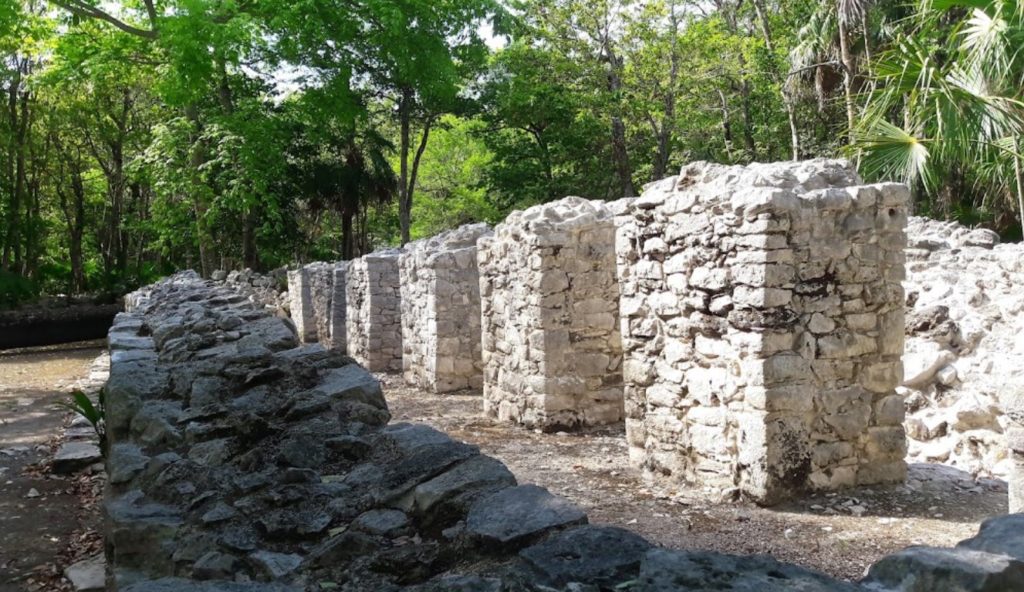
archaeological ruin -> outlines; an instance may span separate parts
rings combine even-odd
[[[350,262],[346,276],[346,324],[347,352],[368,370],[376,372],[383,371],[395,372],[402,370],[402,335],[399,275],[399,250],[388,250],[371,253]]]
[[[129,295],[110,333],[110,374],[106,389],[108,434],[105,546],[109,590],[127,592],[294,592],[316,590],[442,592],[462,590],[509,592],[553,590],[634,590],[640,592],[703,592],[712,589],[770,592],[916,592],[959,589],[1006,591],[1024,589],[1024,554],[1019,545],[1020,515],[996,517],[983,524],[977,534],[952,548],[916,546],[880,558],[860,582],[846,582],[770,558],[662,548],[623,528],[589,524],[586,514],[571,502],[534,485],[520,484],[502,463],[425,425],[389,422],[390,414],[378,380],[350,360],[317,344],[300,344],[293,326],[253,300],[244,290],[184,272]]]
[[[617,242],[623,336],[627,434],[632,454],[647,471],[768,503],[784,499],[803,489],[837,489],[862,484],[902,481],[906,472],[903,400],[893,390],[900,383],[903,342],[903,263],[909,191],[899,184],[862,185],[852,167],[840,161],[813,161],[797,164],[730,166],[696,163],[684,167],[679,176],[651,186],[620,221]]]
[[[477,261],[477,239],[492,232],[486,224],[472,224],[436,236],[408,244],[399,258],[403,355],[402,360],[404,377],[407,383],[434,392],[448,392],[471,388],[481,388],[483,381],[483,366],[481,348],[480,282]]]
[[[515,212],[495,228],[494,234],[479,241],[484,377],[483,411],[497,418],[549,430],[619,422],[623,416],[622,357],[618,318],[619,287],[616,279],[613,210],[602,203],[573,197]]]

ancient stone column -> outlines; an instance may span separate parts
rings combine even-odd
[[[329,323],[329,347],[347,354],[347,340],[346,325],[347,307],[346,290],[349,261],[336,263],[333,270],[333,280],[331,284],[332,297],[331,301]]]
[[[346,330],[348,354],[370,371],[395,372],[402,370],[402,340],[398,259],[401,251],[396,249],[371,253],[351,262],[347,271],[346,296]]]
[[[482,316],[485,412],[500,419],[548,429],[611,423],[622,420],[621,344],[618,320],[618,288],[615,276],[613,215],[604,204],[571,197],[514,213],[495,228],[494,236],[482,238],[478,244]]]
[[[487,224],[473,224],[408,244],[399,259],[400,271],[404,377],[408,384],[439,393],[482,387],[482,371],[479,278],[476,243],[478,238],[491,232]]]
[[[290,317],[295,325],[299,339],[303,343],[314,343],[318,341],[313,303],[312,299],[310,279],[306,267],[287,271]]]
[[[1007,429],[1006,437],[1011,465],[1008,477],[1009,500],[1008,509],[1009,513],[1019,513],[1024,512],[1024,426],[1013,424]]]
[[[772,504],[802,489],[831,490],[861,484],[901,481],[905,476],[904,405],[894,391],[900,380],[904,330],[903,274],[909,189],[899,184],[864,185],[846,162],[817,160],[808,162],[727,166],[698,163],[685,166],[679,176],[651,185],[619,221],[617,247],[621,295],[627,435],[634,459],[650,472]]]

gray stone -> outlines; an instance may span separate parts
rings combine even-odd
[[[128,482],[145,469],[149,462],[149,457],[144,454],[138,446],[126,443],[118,443],[110,447],[109,456],[107,463],[109,470],[109,479],[112,484],[118,484]]]
[[[857,592],[857,586],[834,580],[824,575],[792,565],[781,563],[767,556],[736,556],[700,551],[691,552],[662,549],[651,549],[644,557],[636,584],[633,588],[639,592],[706,592],[712,590],[728,590],[734,592]]]
[[[517,485],[516,479],[503,463],[490,457],[481,455],[473,457],[456,465],[440,475],[417,486],[414,491],[413,504],[416,512],[423,514],[434,512],[438,504],[474,490],[485,491]]]
[[[400,510],[388,509],[377,509],[360,514],[352,524],[352,528],[374,535],[390,537],[394,538],[410,532],[410,522],[408,516]]]
[[[883,590],[887,592],[933,592],[944,590],[963,592],[1004,592],[1024,590],[1024,562],[1002,554],[989,553],[964,547],[950,549],[927,547],[910,547],[883,558],[869,568],[868,575],[862,583],[868,590]]]
[[[471,536],[489,542],[505,545],[516,545],[552,529],[586,523],[586,514],[577,506],[564,498],[552,494],[545,489],[534,485],[522,485],[507,488],[477,500],[470,508],[466,521],[466,532]]]
[[[983,522],[977,535],[958,543],[957,547],[1007,555],[1019,561],[1024,562],[1024,514],[1016,513],[989,518]]]
[[[103,592],[106,588],[105,576],[106,562],[104,556],[101,554],[82,560],[71,565],[64,570],[64,575],[71,584],[75,592]]]
[[[221,581],[196,581],[180,578],[168,578],[140,581],[118,589],[124,592],[301,592],[302,588],[298,586],[290,586],[281,584],[249,582],[241,583]]]
[[[312,390],[335,400],[354,401],[382,409],[388,409],[382,392],[379,381],[368,372],[356,364],[349,364],[339,368],[330,370],[322,377],[320,383]]]
[[[641,561],[652,545],[639,535],[616,527],[587,525],[562,531],[535,545],[522,550],[519,554],[537,572],[540,581],[559,588],[573,582],[582,582],[602,587],[610,588],[627,581],[635,579],[638,574]]]
[[[234,556],[216,551],[211,551],[204,554],[197,559],[193,565],[192,570],[192,577],[201,580],[228,579],[232,577],[236,570],[237,560]]]
[[[75,472],[103,459],[99,447],[92,442],[74,441],[67,441],[62,444],[53,458],[52,467],[53,472],[60,474],[66,474]]]
[[[250,560],[265,574],[272,579],[280,578],[293,572],[297,569],[302,562],[300,555],[279,553],[262,550],[253,553],[249,555]]]

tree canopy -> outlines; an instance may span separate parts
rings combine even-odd
[[[0,85],[5,99],[0,124],[0,306],[43,293],[117,292],[176,269],[269,268],[307,260],[348,258],[472,221],[500,221],[510,210],[574,194],[602,200],[631,196],[693,159],[737,163],[831,156],[850,157],[866,178],[910,182],[919,212],[992,227],[1008,238],[1020,237],[1024,195],[1024,9],[1018,0],[923,0],[920,5],[852,0],[308,0],[0,0]]]

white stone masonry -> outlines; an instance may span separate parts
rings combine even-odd
[[[556,429],[618,422],[623,418],[622,357],[618,318],[618,289],[615,274],[613,209],[604,203],[571,197],[514,213],[495,228],[494,236],[482,238],[478,244],[482,317],[485,412],[500,419],[548,429]]]
[[[481,236],[492,234],[487,224],[471,224],[425,239],[408,244],[399,259],[400,270],[404,377],[408,384],[439,393],[482,387],[482,370],[480,314],[480,290],[476,243]]]
[[[401,250],[394,249],[371,253],[350,262],[347,273],[346,292],[346,328],[348,353],[367,369],[376,372],[396,372],[402,370],[402,338],[398,260]]]
[[[899,481],[905,477],[904,405],[894,389],[901,382],[904,316],[903,287],[905,233],[909,193],[903,184],[862,185],[854,170],[843,161],[814,160],[808,162],[725,166],[693,162],[677,176],[651,185],[618,222],[617,247],[620,281],[627,433],[632,455],[650,475],[666,475],[732,495],[739,493],[763,503],[773,503],[803,489],[831,490],[855,485]]]

